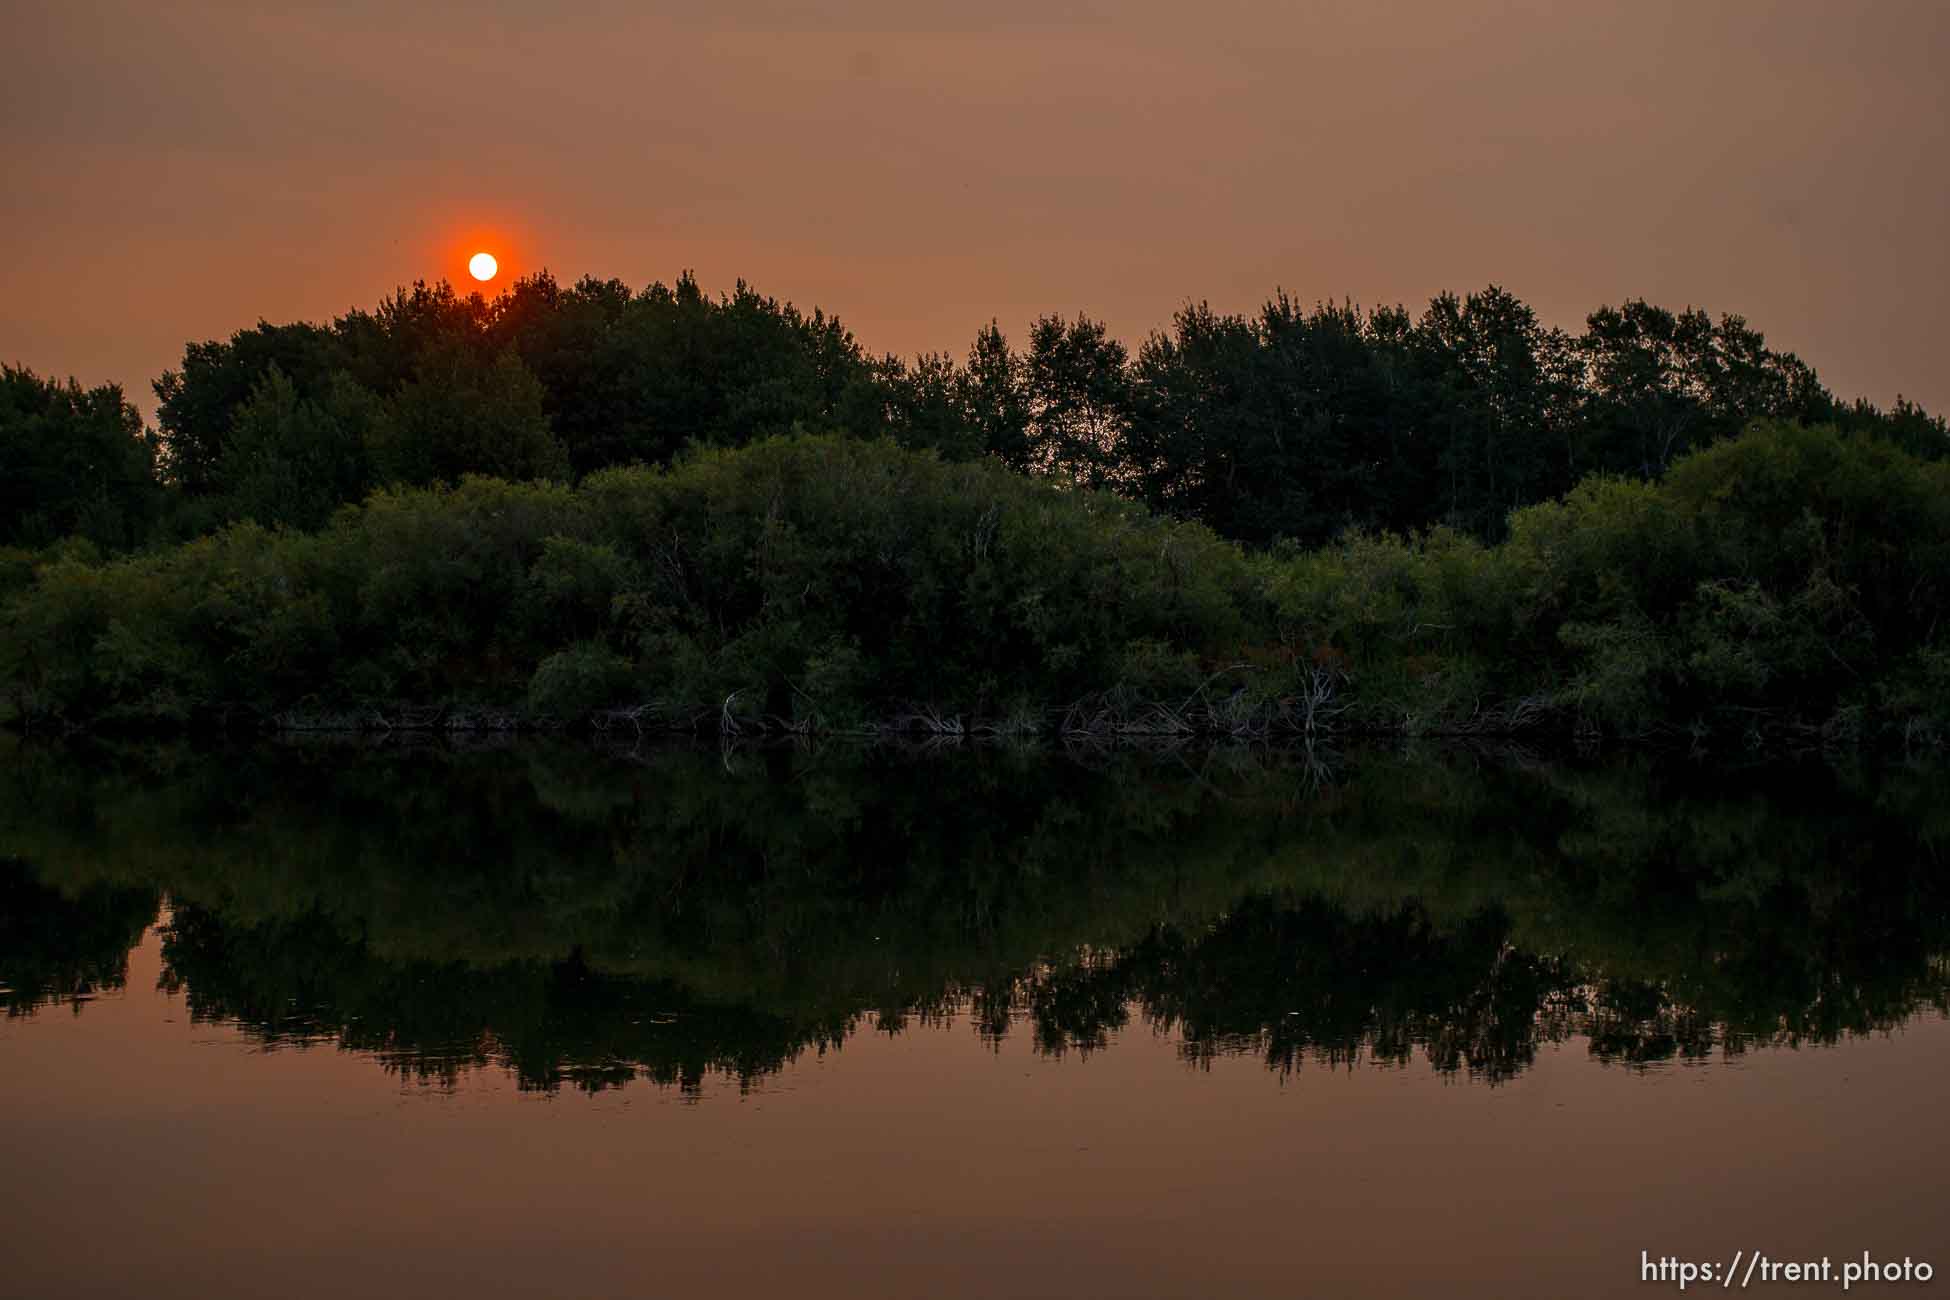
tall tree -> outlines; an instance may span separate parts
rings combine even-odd
[[[84,389],[71,377],[65,384],[40,377],[29,369],[0,366],[0,544],[38,546],[75,534],[106,548],[121,549],[143,543],[155,521],[161,495],[155,478],[156,442],[117,384]]]
[[[1306,489],[1298,436],[1282,406],[1271,359],[1260,332],[1240,317],[1216,315],[1206,303],[1178,311],[1171,334],[1152,334],[1140,348],[1133,370],[1132,419],[1122,451],[1135,487],[1154,508],[1205,521],[1226,534],[1263,541],[1283,531],[1282,524],[1301,511]]]
[[[383,402],[341,370],[332,377],[318,401],[300,397],[295,384],[274,365],[236,414],[217,475],[223,512],[228,518],[251,519],[263,525],[315,529],[323,525],[339,505],[360,500],[374,484],[368,440],[384,419]]]
[[[1460,300],[1448,293],[1433,300],[1416,328],[1417,347],[1438,400],[1431,415],[1446,499],[1443,520],[1481,535],[1497,534],[1508,511],[1568,486],[1568,476],[1552,471],[1553,454],[1566,442],[1560,430],[1570,395],[1568,342],[1553,331],[1544,331],[1531,308],[1496,285]]]
[[[1106,325],[1080,314],[1073,323],[1053,314],[1039,319],[1032,328],[1024,370],[1029,412],[1030,463],[1034,469],[1067,478],[1084,487],[1106,487],[1129,479],[1120,448],[1128,422],[1131,397],[1126,348],[1109,335]]]
[[[961,461],[978,458],[984,451],[981,425],[973,418],[969,392],[970,376],[947,354],[935,353],[918,356],[911,367],[891,356],[881,363],[880,382],[886,393],[886,420],[890,433],[901,446],[935,451],[945,459]]]
[[[985,452],[1022,473],[1031,468],[1030,404],[1024,360],[1014,352],[994,320],[976,334],[966,365],[966,403],[979,432],[978,440]]]
[[[468,473],[511,479],[562,478],[569,474],[568,459],[549,428],[541,385],[511,350],[484,361],[456,342],[429,350],[416,377],[391,397],[370,437],[371,457],[382,481],[415,485],[455,481]]]
[[[213,341],[188,344],[181,369],[168,370],[152,385],[157,396],[163,472],[171,485],[193,498],[221,491],[219,467],[236,413],[274,366],[287,376],[302,394],[321,388],[333,372],[348,365],[348,350],[333,330],[310,324],[273,325],[262,321],[255,328],[235,333],[228,343]]]

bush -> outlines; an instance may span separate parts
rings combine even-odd
[[[1158,518],[1126,502],[1031,481],[995,466],[951,465],[883,443],[796,435],[733,451],[704,451],[669,471],[630,469],[597,474],[580,488],[469,478],[457,487],[382,491],[312,535],[241,526],[172,550],[104,566],[72,561],[49,567],[8,607],[5,672],[41,711],[76,718],[129,716],[161,693],[185,708],[241,698],[270,711],[299,702],[492,702],[573,717],[609,701],[625,677],[676,715],[719,709],[732,694],[756,717],[832,723],[918,702],[968,712],[993,708],[1000,692],[1057,701],[1111,685],[1132,641],[1148,639],[1184,657],[1241,639],[1255,587],[1244,556],[1202,529]]]
[[[577,486],[470,478],[455,487],[381,491],[311,535],[240,526],[171,550],[109,562],[84,543],[4,558],[0,682],[24,716],[177,720],[212,705],[423,703],[523,708],[570,719],[626,697],[676,719],[832,728],[899,716],[1021,718],[1113,692],[1126,721],[1201,699],[1201,716],[1226,729],[1331,715],[1341,725],[1437,731],[1577,720],[1621,733],[1780,724],[1852,736],[1944,717],[1943,617],[1950,592],[1950,469],[1837,430],[1762,425],[1679,462],[1663,485],[1594,478],[1559,501],[1516,511],[1498,548],[1445,528],[1410,536],[1351,532],[1331,547],[1248,556],[1200,526],[1172,521],[1112,496],[852,438],[792,435],[733,450],[702,450],[669,469],[605,470]]]
[[[630,662],[601,644],[584,642],[546,657],[529,680],[528,707],[536,714],[563,720],[578,720],[603,707],[623,701],[629,693],[632,675]]]

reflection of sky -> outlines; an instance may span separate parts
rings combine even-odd
[[[1190,297],[1244,310],[1280,285],[1300,296],[1418,305],[1434,292],[1501,282],[1559,325],[1629,296],[1743,313],[1847,396],[1909,394],[1944,409],[1945,316],[1932,287],[1949,280],[1950,175],[1944,168],[1950,8],[1929,2],[1480,4],[1036,3],[1008,0],[975,9],[865,2],[812,8],[770,0],[648,5],[249,5],[101,0],[10,14],[11,65],[0,103],[9,179],[0,200],[0,359],[125,385],[138,399],[188,339],[224,335],[259,318],[327,317],[419,276],[462,278],[471,243],[493,244],[506,269],[670,280],[688,266],[712,289],[745,275],[767,292],[839,311],[872,350],[962,349],[991,315],[1015,335],[1036,312],[1085,308],[1136,339]]]
[[[1598,1066],[1577,1046],[1545,1050],[1535,1069],[1499,1089],[1453,1086],[1427,1070],[1306,1070],[1281,1084],[1250,1058],[1188,1069],[1170,1039],[1128,1029],[1112,1051],[1050,1061],[1018,1035],[993,1051],[963,1024],[857,1037],[745,1095],[713,1083],[696,1106],[648,1089],[537,1098],[494,1070],[466,1075],[449,1094],[398,1083],[361,1058],[322,1047],[261,1052],[229,1028],[191,1024],[181,1000],[154,992],[162,961],[153,934],[133,955],[127,993],[101,998],[83,1016],[42,1016],[0,1024],[1,1257],[21,1295],[281,1295],[833,1295],[1637,1295],[1640,1249],[1705,1259],[1759,1246],[1799,1254],[1942,1254],[1941,1175],[1950,1154],[1937,1083],[1950,1068],[1950,1026],[1938,1018],[1832,1049],[1752,1054],[1733,1067],[1635,1073]]]

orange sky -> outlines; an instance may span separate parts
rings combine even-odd
[[[981,6],[728,0],[688,3],[216,3],[73,2],[9,7],[9,75],[0,85],[0,359],[124,386],[148,408],[147,384],[193,338],[223,336],[258,319],[326,318],[420,276],[456,279],[478,231],[509,272],[601,273],[640,285],[693,267],[708,289],[745,277],[767,292],[838,312],[873,351],[964,350],[978,325],[995,316],[1015,338],[1038,312],[1087,310],[1135,340],[1190,297],[1247,310],[1272,291],[1418,306],[1436,291],[1501,283],[1568,328],[1596,305],[1633,296],[1744,314],[1846,396],[1910,396],[1949,410],[1950,6],[1931,0],[1513,3],[990,0]]]

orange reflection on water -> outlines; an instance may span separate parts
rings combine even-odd
[[[1726,1259],[1738,1248],[1786,1255],[1888,1253],[1943,1260],[1948,1244],[1940,1208],[1950,1154],[1937,1085],[1950,1069],[1950,1026],[1933,1014],[1894,1034],[1823,1049],[1751,1052],[1735,1063],[1632,1071],[1596,1064],[1577,1042],[1543,1049],[1533,1069],[1493,1089],[1419,1068],[1304,1069],[1284,1081],[1250,1057],[1186,1066],[1172,1037],[1127,1029],[1104,1052],[1048,1060],[1020,1034],[991,1049],[966,1022],[855,1037],[746,1093],[713,1079],[695,1105],[645,1084],[595,1095],[522,1093],[498,1070],[475,1071],[448,1092],[399,1082],[365,1056],[321,1046],[267,1052],[228,1027],[190,1024],[181,998],[154,992],[162,961],[153,930],[133,955],[127,994],[99,999],[78,1016],[40,1015],[0,1026],[1,1131],[11,1175],[0,1184],[0,1254],[19,1295],[197,1297],[260,1289],[288,1298],[360,1295],[1010,1295],[1641,1295],[1639,1252]]]

